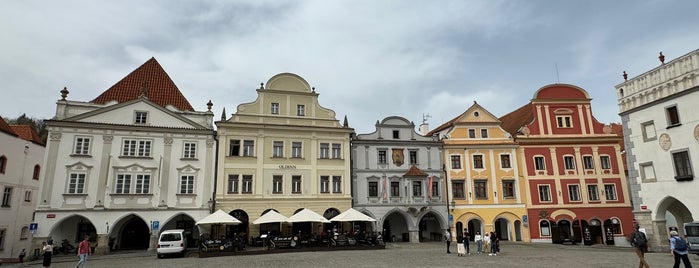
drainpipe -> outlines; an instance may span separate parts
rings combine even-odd
[[[213,192],[211,198],[210,197],[211,201],[210,213],[212,213],[215,211],[216,201],[215,197],[217,190],[217,177],[218,171],[219,141],[217,134],[217,131],[213,130],[213,138],[215,141],[216,150],[215,148],[214,167],[214,171],[215,169],[213,180]]]

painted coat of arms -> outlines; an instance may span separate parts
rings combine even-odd
[[[404,160],[403,149],[392,149],[392,153],[393,163],[397,166],[402,166],[404,162]]]

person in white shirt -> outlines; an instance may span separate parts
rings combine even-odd
[[[481,233],[477,231],[474,237],[474,241],[476,242],[477,246],[477,253],[480,254],[482,253],[483,243]]]
[[[483,237],[483,251],[486,252],[490,252],[490,236],[488,232],[487,231]],[[492,255],[491,253],[490,255]]]

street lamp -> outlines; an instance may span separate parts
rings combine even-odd
[[[456,203],[453,199],[451,202],[451,211],[453,212],[455,209]]]

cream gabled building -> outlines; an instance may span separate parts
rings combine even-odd
[[[253,221],[269,210],[274,210],[288,217],[306,207],[324,216],[328,219],[351,207],[350,164],[350,140],[354,130],[336,119],[334,111],[322,107],[318,102],[318,93],[300,76],[289,73],[282,73],[272,77],[257,90],[258,97],[254,102],[241,104],[230,118],[216,122],[218,134],[218,161],[216,189],[216,208],[224,210],[244,223],[224,230],[228,236],[236,235],[254,238],[263,233],[280,231],[284,234],[303,232],[303,234],[318,233],[329,226],[322,227],[317,223],[297,223],[279,230],[279,224],[254,225]]]
[[[437,134],[444,143],[443,154],[447,179],[447,191],[450,195],[448,201],[453,220],[452,231],[459,231],[452,237],[456,238],[461,236],[464,228],[468,228],[473,241],[475,232],[496,232],[501,240],[520,241],[530,241],[529,231],[526,227],[526,200],[525,183],[519,175],[517,156],[517,145],[512,136],[502,128],[500,120],[475,102],[465,112],[431,131],[429,135]]]
[[[91,101],[78,101],[67,99],[68,92],[65,88],[56,104],[56,115],[46,122],[49,134],[44,163],[45,171],[35,215],[38,228],[33,241],[33,248],[39,248],[44,240],[53,240],[59,247],[63,238],[75,247],[85,234],[90,236],[97,255],[113,250],[140,250],[153,249],[160,231],[170,229],[185,229],[191,246],[199,235],[194,223],[210,214],[209,203],[213,193],[214,149],[213,115],[210,102],[207,111],[195,111],[157,61],[152,58]]]

